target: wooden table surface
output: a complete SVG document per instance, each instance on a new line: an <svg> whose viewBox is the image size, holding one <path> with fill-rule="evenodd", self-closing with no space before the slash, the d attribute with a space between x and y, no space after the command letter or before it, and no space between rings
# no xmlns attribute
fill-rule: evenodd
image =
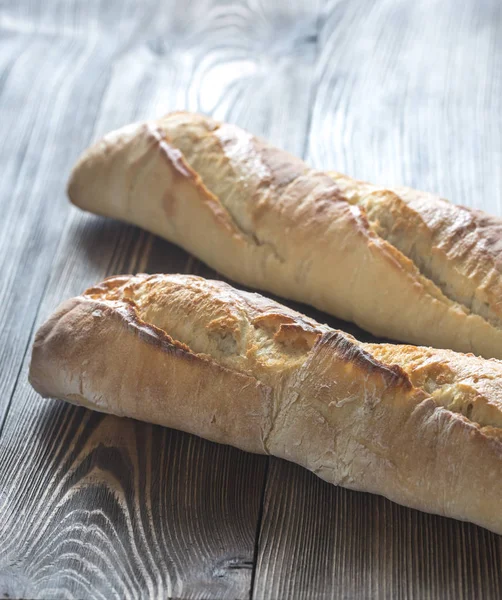
<svg viewBox="0 0 502 600"><path fill-rule="evenodd" d="M57 401L42 401L26 381L33 332L59 302L110 274L126 272L190 272L213 277L218 275L181 250L136 228L82 213L70 206L64 193L69 170L80 152L96 137L128 122L182 108L202 111L248 128L321 168L331 168L378 183L405 184L441 194L457 202L502 215L502 3L498 0L289 0L0 0L0 595L5 598L230 598L279 599L336 598L477 599L502 597L502 538L477 527L402 508L382 498L332 487L299 467L277 459L255 456L164 428L99 414ZM356 329L305 307L304 312L343 329Z"/></svg>

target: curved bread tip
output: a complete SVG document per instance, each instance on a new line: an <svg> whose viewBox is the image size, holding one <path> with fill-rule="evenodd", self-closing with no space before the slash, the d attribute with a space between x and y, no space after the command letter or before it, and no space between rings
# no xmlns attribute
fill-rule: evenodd
<svg viewBox="0 0 502 600"><path fill-rule="evenodd" d="M38 331L33 347L29 375L30 384L44 397L56 397L103 412L130 417L186 431L220 443L231 444L249 452L264 453L263 439L267 434L270 416L270 390L256 379L220 366L208 357L194 354L187 346L173 339L160 329L139 319L133 307L122 302L103 302L80 296L64 303Z"/></svg>

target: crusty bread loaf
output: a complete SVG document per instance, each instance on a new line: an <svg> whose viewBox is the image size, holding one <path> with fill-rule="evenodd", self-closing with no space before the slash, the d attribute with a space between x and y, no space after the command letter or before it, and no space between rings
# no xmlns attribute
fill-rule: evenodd
<svg viewBox="0 0 502 600"><path fill-rule="evenodd" d="M232 125L221 124L203 116L187 113L174 113L159 120L130 126L108 135L82 155L71 176L68 192L72 201L81 208L134 223L179 245L235 281L309 304L358 325L376 335L502 359L502 332L501 221L424 193L404 189L388 190L362 183L335 173L323 173L310 169L305 163Z"/></svg>
<svg viewBox="0 0 502 600"><path fill-rule="evenodd" d="M39 330L34 343L29 381L42 395L57 397L101 411L123 415L176 428L257 453L267 453L299 463L331 483L378 494L410 507L474 522L502 535L502 362L444 350L383 344L364 344L259 295L239 291L226 284L183 275L115 276L62 305Z"/></svg>

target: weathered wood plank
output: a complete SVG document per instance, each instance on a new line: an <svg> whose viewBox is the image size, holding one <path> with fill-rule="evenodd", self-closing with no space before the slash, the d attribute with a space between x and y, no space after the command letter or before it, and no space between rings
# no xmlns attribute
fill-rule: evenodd
<svg viewBox="0 0 502 600"><path fill-rule="evenodd" d="M255 492L263 486L264 461L245 453L164 428L95 413L54 401L36 402L31 403L28 417L37 422L28 436L20 429L24 424L21 420L3 441L0 485L3 489L1 547L0 594L12 598L164 598L243 598L248 596L260 495ZM21 464L13 454L16 445L30 451L28 456Z"/></svg>
<svg viewBox="0 0 502 600"><path fill-rule="evenodd" d="M41 402L26 382L28 359L22 344L13 352L12 377L4 382L10 390L19 374L11 402L4 402L4 428L0 440L0 513L4 517L0 533L0 594L16 597L122 597L248 598L266 460L148 425L101 416L57 402ZM39 197L26 199L26 229L10 259L14 262L35 229L44 245L53 234L52 245L31 268L38 271L33 294L25 301L26 321L38 325L62 299L75 294L109 273L135 271L197 271L206 275L209 271L178 249L136 229L85 215L67 206L63 191L69 165L91 137L133 120L180 108L201 109L243 124L294 152L302 153L307 128L313 79L310 31L317 16L305 1L288 8L199 0L188 5L176 3L149 4L140 16L138 2L129 2L123 11L104 10L104 5L89 9L82 0L64 4L64 16L54 17L42 10L28 26L18 14L10 23L31 33L41 27L55 45L61 36L94 41L102 31L112 38L116 52L98 55L94 66L105 82L99 100L71 126L70 137L55 123L50 124L51 143L62 158L57 174L44 163L51 180L38 182ZM34 222L32 204L42 211L42 198L58 194L59 207L39 226ZM292 38L276 43L275 34L284 14L289 20ZM85 72L75 69L72 93L77 94L91 82ZM14 272L6 298L12 299L12 289L27 278L26 270ZM290 53L299 40L306 45L306 58ZM24 323L17 328L26 349L30 336ZM47 135L43 123L37 123L36 107L30 105L35 126ZM66 215L55 235L53 220L59 213ZM8 227L17 227L22 216L14 214ZM71 106L62 104L58 109L70 113ZM273 61L267 50L275 42ZM12 184L20 185L12 169ZM45 277L46 292L38 288Z"/></svg>
<svg viewBox="0 0 502 600"><path fill-rule="evenodd" d="M455 600L459 598L499 598L502 592L502 582L499 537L475 526L407 509L380 497L351 491L329 485L301 467L271 458L260 539L254 597L258 599L279 598L403 598Z"/></svg>
<svg viewBox="0 0 502 600"><path fill-rule="evenodd" d="M502 104L502 41L499 33L502 22L502 4L497 0L457 2L437 0L410 2L403 0L383 0L379 2L335 2L330 5L319 41L321 49L318 64L319 85L315 99L309 142L308 160L313 166L338 170L357 178L385 185L400 184L440 194L454 202L476 207L494 214L502 214L501 124Z"/></svg>
<svg viewBox="0 0 502 600"><path fill-rule="evenodd" d="M314 166L339 170L356 177L383 184L404 184L439 193L455 201L501 215L502 171L499 166L502 153L502 41L498 32L502 21L502 5L496 0L464 2L383 0L379 2L333 2L328 6L319 39L320 52L317 67L319 82L315 97L307 160ZM502 591L502 546L500 538L475 527L401 508L383 499L330 487L295 466L273 460L270 467L259 546L253 598L477 598L500 598Z"/></svg>
<svg viewBox="0 0 502 600"><path fill-rule="evenodd" d="M90 137L134 119L176 108L201 109L240 124L301 155L307 132L317 44L322 50L317 73L320 78L309 145L309 161L383 183L400 182L442 192L454 200L474 205L473 198L490 198L484 208L496 213L500 196L500 42L494 31L501 14L494 0L458 7L452 3L379 2L331 3L317 43L317 10L302 2L288 7L255 3L199 2L177 6L133 1L116 10L95 2L53 3L48 12L42 4L12 3L1 27L31 40L11 48L0 85L10 99L1 125L17 119L22 140L11 133L1 163L18 147L26 154L21 178L14 163L8 163L5 179L17 202L6 196L0 239L7 269L2 272L3 314L18 319L14 326L1 322L13 359L2 357L1 400L6 398L20 375L0 441L0 594L35 597L246 597L250 589L254 538L266 460L156 427L97 415L56 402L40 402L27 385L25 351L34 317L38 324L60 300L111 272L184 270L212 276L216 275L169 244L131 228L69 211L63 193L64 177L55 170L66 170ZM403 509L384 500L330 487L294 465L272 460L254 584L255 598L362 597L445 598L501 597L501 540L477 528ZM100 33L100 43L87 72L72 71L76 85L59 95L44 88L38 71L55 65L53 54L42 55L63 37L71 58L88 51ZM19 112L24 97L16 73L32 67L40 115L30 103ZM32 153L39 140L47 142L41 167ZM62 121L53 115L49 105L60 97L56 113L66 115ZM20 302L14 291L31 282ZM102 45L105 33L116 54Z"/></svg>

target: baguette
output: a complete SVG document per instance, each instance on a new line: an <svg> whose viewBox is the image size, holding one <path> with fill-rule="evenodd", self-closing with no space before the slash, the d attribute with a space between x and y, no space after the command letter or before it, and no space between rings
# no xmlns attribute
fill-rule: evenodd
<svg viewBox="0 0 502 600"><path fill-rule="evenodd" d="M71 201L80 208L133 223L176 243L234 281L317 307L379 336L407 342L474 353L489 358L502 358L502 280L501 275L502 221L424 193L403 188L391 190L365 184L333 172L325 173L310 169L304 162L235 127L193 113L173 113L159 120L132 125L112 133L85 152L73 170L68 188Z"/></svg>
<svg viewBox="0 0 502 600"><path fill-rule="evenodd" d="M115 276L64 303L39 330L34 341L29 377L32 385L43 396L56 397L100 411L169 426L251 452L272 455L298 463L332 484L383 495L405 506L473 522L502 535L502 362L436 349L384 344L365 344L340 331L336 331L260 295L239 291L224 283L186 275Z"/></svg>

